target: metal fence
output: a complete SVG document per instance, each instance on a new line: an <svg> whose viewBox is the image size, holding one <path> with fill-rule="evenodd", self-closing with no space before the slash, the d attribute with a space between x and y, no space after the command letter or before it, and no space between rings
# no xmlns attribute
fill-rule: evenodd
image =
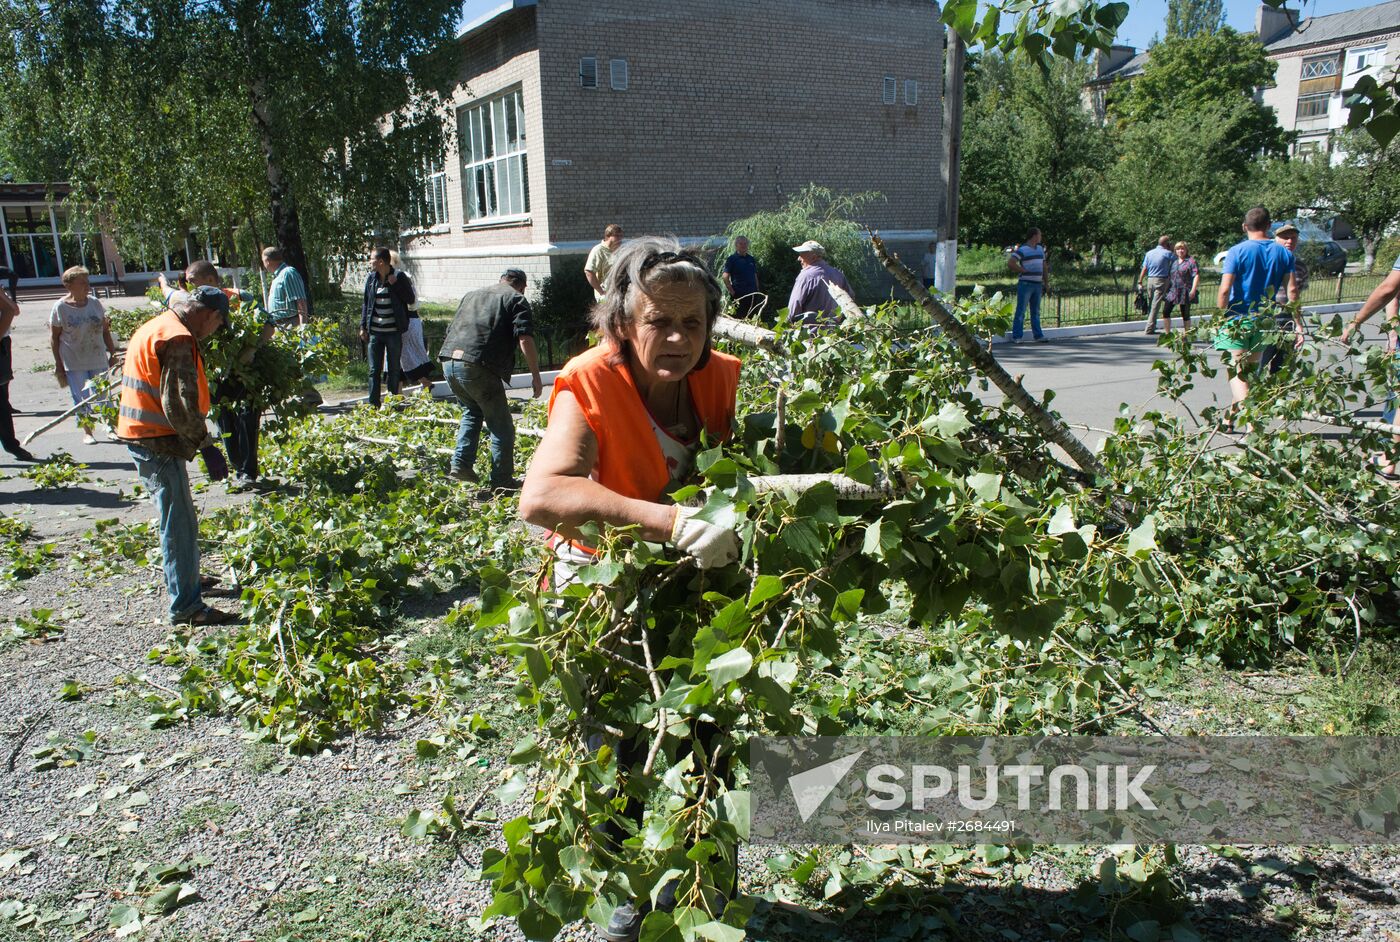
<svg viewBox="0 0 1400 942"><path fill-rule="evenodd" d="M1135 291L1129 289L1115 291L1077 292L1055 292L1042 300L1041 321L1044 327L1057 327L1120 322L1144 319L1134 306ZM1313 277L1300 297L1303 304L1324 304L1364 300L1383 278L1385 273L1349 274L1344 272L1336 276ZM1199 287L1197 304L1192 306L1192 314L1199 312L1201 316L1212 316L1217 310L1216 298L1220 282L1203 280ZM1015 285L987 286L988 291L1000 290L1014 301ZM973 290L970 285L957 291L960 297Z"/></svg>

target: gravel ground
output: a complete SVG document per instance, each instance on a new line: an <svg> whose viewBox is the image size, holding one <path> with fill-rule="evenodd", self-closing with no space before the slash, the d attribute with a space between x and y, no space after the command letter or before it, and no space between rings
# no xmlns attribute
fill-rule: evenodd
<svg viewBox="0 0 1400 942"><path fill-rule="evenodd" d="M25 930L0 917L0 939L111 937L108 916L114 906L138 903L154 889L149 877L133 879L136 868L199 858L187 880L200 899L148 923L138 938L222 940L521 938L511 923L476 933L470 923L490 898L488 887L474 879L483 848L498 839L494 829L458 850L401 835L398 823L414 808L435 809L447 789L470 798L496 782L510 737L486 742L470 757L419 761L414 743L435 730L431 720L400 720L382 735L352 739L309 759L254 741L228 718L200 716L172 728L148 730L141 697L175 687L174 669L148 662L145 653L167 636L156 574L131 565L106 578L75 571L61 558L57 566L20 583L0 586L0 606L13 613L46 606L67 630L53 640L0 647L0 896L46 915L71 918L72 924ZM944 882L912 889L896 909L820 903L821 870L813 882L816 895L777 885L765 865L768 848L744 850L745 889L784 902L760 904L752 939L936 938L946 912L957 926L949 936L973 939L1101 939L1107 924L1086 919L1074 906L1074 891L1103 854L1068 850L1041 851L1024 864L950 869ZM1400 940L1400 856L1395 851L1246 848L1235 858L1194 846L1183 849L1179 878L1189 889L1193 922L1204 940ZM56 739L76 742L87 729L97 733L90 755L73 765L36 771L34 752ZM507 716L511 709L506 671L489 672L476 710ZM90 688L76 701L59 700L59 689L69 679ZM1173 727L1192 716L1167 704L1157 717ZM521 809L497 807L488 796L481 810L507 818ZM573 926L562 937L592 938L587 926ZM411 624L411 631L432 630L432 617ZM60 554L80 544L59 543Z"/></svg>

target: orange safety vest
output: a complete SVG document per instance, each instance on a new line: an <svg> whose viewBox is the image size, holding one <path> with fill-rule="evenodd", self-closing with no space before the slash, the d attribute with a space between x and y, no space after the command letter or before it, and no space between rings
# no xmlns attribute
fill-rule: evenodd
<svg viewBox="0 0 1400 942"><path fill-rule="evenodd" d="M612 365L607 361L614 349L605 342L568 361L554 382L549 405L551 411L558 394L566 389L574 395L597 442L597 462L593 475L599 483L620 495L653 502L662 497L671 478L664 457L653 430L651 418L626 364ZM707 364L686 377L694 411L712 442L729 439L736 409L736 398L741 362L738 358L712 350ZM591 554L592 548L569 540L576 547ZM563 538L551 533L551 541Z"/></svg>
<svg viewBox="0 0 1400 942"><path fill-rule="evenodd" d="M136 330L130 338L124 364L117 432L118 438L132 440L162 437L177 434L166 418L160 400L161 366L158 354L169 341L187 337L193 342L198 384L198 404L201 413L207 415L210 410L210 396L199 346L191 331L182 323L174 312L168 310L149 320Z"/></svg>

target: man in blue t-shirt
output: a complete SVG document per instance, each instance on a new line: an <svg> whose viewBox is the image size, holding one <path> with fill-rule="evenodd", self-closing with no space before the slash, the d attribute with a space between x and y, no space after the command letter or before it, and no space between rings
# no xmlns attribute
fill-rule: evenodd
<svg viewBox="0 0 1400 942"><path fill-rule="evenodd" d="M760 291L756 259L749 252L749 239L739 235L734 242L735 250L725 261L722 272L723 281L730 295L736 302L736 318L748 319L756 310L761 311L767 299Z"/></svg>
<svg viewBox="0 0 1400 942"><path fill-rule="evenodd" d="M1229 381L1235 406L1247 396L1249 388L1245 372L1259 363L1266 338L1261 328L1266 322L1271 331L1275 326L1272 318L1254 318L1261 304L1272 300L1280 287L1284 288L1290 304L1297 300L1294 256L1270 236L1271 219L1267 209L1258 205L1247 212L1242 225L1247 238L1228 249L1222 269L1222 279L1217 298L1218 305L1226 318L1214 340L1215 349L1230 352ZM1301 346L1303 335L1300 329L1294 346Z"/></svg>
<svg viewBox="0 0 1400 942"><path fill-rule="evenodd" d="M1047 286L1049 272L1046 251L1042 243L1042 232L1037 228L1031 228L1022 244L1015 248L1008 257L1008 264L1012 271L1018 274L1017 300L1012 329L1012 343L1018 343L1022 341L1025 313L1030 312L1033 337L1036 342L1047 342L1040 321L1041 300Z"/></svg>

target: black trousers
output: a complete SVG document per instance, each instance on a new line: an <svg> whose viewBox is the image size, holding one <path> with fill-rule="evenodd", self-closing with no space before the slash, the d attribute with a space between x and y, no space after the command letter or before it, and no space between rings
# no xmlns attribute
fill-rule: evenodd
<svg viewBox="0 0 1400 942"><path fill-rule="evenodd" d="M10 336L0 337L0 446L9 451L17 451L21 446L15 434L11 406L9 400L9 387L12 377L12 364L11 359L12 341Z"/></svg>
<svg viewBox="0 0 1400 942"><path fill-rule="evenodd" d="M240 384L226 382L217 391L214 418L227 452L232 473L256 481L259 472L258 451L261 411L249 406L247 393Z"/></svg>
<svg viewBox="0 0 1400 942"><path fill-rule="evenodd" d="M7 451L17 451L20 447L20 443L16 436L9 399L9 382L0 384L0 446Z"/></svg>

